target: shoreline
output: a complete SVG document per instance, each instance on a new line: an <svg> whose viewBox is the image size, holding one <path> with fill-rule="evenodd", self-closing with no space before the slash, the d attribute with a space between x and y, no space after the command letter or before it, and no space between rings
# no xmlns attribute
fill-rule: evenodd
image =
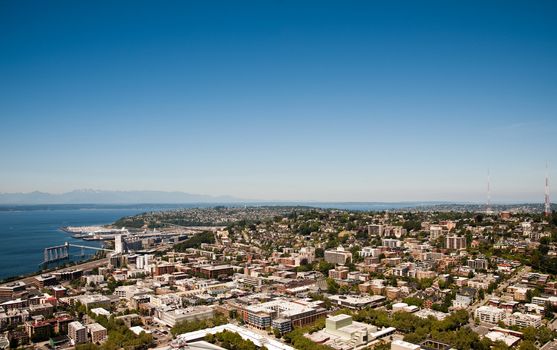
<svg viewBox="0 0 557 350"><path fill-rule="evenodd" d="M105 257L98 257L100 258L95 258L84 261L82 261L72 264L66 265L61 267L57 267L49 269L44 269L27 274L23 275L15 276L8 277L0 280L0 285L6 285L14 282L23 281L29 280L35 277L43 274L56 272L71 268L76 268L85 267L89 268L89 265L94 265L91 267L93 268L97 266L93 266L97 264L101 266L105 264L105 260L107 262L109 258Z"/></svg>
<svg viewBox="0 0 557 350"><path fill-rule="evenodd" d="M11 212L0 210L0 227L7 240L0 251L4 253L0 259L0 284L5 284L10 282L24 279L62 269L79 266L102 256L95 256L95 251L85 251L82 257L78 248L70 248L70 259L63 260L56 263L51 263L46 266L42 265L44 248L62 245L66 242L78 245L100 247L108 241L83 239L88 237L76 237L67 229L73 227L91 227L95 226L102 227L103 231L112 229L110 225L120 218L144 212L144 209L111 208L107 210L103 208L88 210L81 210L77 208L65 208L71 210L65 211L52 210Z"/></svg>
<svg viewBox="0 0 557 350"><path fill-rule="evenodd" d="M10 276L0 279L0 285L4 285L9 284L14 282L27 280L40 275L60 271L65 269L78 267L82 265L87 265L100 260L107 259L109 258L105 257L98 257L94 256L88 259L76 261L70 261L66 262L60 266L45 269L41 268L32 272L25 274L14 276ZM84 237L77 237L76 234L71 231L68 226L60 226L57 230L66 234L70 235L70 237L74 239L78 239L84 242L93 241L103 241L105 240L91 239L84 239ZM99 224L99 226L106 226L112 224Z"/></svg>

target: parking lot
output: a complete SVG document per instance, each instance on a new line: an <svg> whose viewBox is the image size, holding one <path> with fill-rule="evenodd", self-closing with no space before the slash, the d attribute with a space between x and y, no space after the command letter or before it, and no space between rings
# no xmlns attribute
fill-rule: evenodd
<svg viewBox="0 0 557 350"><path fill-rule="evenodd" d="M150 332L157 344L166 344L172 340L172 335L170 332L170 327L161 324L155 321L151 321L143 327Z"/></svg>

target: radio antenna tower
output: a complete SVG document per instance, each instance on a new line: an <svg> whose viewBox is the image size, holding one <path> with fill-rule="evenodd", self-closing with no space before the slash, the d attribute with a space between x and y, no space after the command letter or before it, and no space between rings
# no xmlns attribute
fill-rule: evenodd
<svg viewBox="0 0 557 350"><path fill-rule="evenodd" d="M546 161L546 167L545 186L545 198L544 213L546 217L549 217L551 214L550 192L549 183L549 177L548 164Z"/></svg>
<svg viewBox="0 0 557 350"><path fill-rule="evenodd" d="M487 197L486 210L486 214L490 214L492 213L491 204L491 195L490 176L490 171L488 168L487 179Z"/></svg>

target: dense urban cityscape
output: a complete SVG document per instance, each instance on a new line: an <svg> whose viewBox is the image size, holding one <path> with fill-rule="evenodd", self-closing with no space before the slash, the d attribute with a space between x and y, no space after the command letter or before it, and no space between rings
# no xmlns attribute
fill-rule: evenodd
<svg viewBox="0 0 557 350"><path fill-rule="evenodd" d="M115 0L0 0L0 350L557 350L557 194L554 183L557 158L557 0Z"/></svg>
<svg viewBox="0 0 557 350"><path fill-rule="evenodd" d="M87 349L338 349L554 349L557 303L557 213L527 211L520 205L505 211L480 211L414 210L373 212L299 207L219 207L146 213L123 218L111 225L92 227L65 227L61 233L72 232L90 240L103 240L104 248L91 261L7 282L0 286L0 345L13 348L24 346ZM63 262L66 256L46 254L44 258Z"/></svg>

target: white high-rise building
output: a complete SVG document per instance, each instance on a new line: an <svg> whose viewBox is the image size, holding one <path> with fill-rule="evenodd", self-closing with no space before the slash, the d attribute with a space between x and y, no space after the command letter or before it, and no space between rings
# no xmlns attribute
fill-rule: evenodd
<svg viewBox="0 0 557 350"><path fill-rule="evenodd" d="M118 253L124 253L124 250L125 246L123 236L120 234L119 234L115 236L115 252Z"/></svg>
<svg viewBox="0 0 557 350"><path fill-rule="evenodd" d="M152 261L153 261L154 255L148 254L144 255L139 255L136 260L136 268L138 269L149 270L149 266Z"/></svg>

